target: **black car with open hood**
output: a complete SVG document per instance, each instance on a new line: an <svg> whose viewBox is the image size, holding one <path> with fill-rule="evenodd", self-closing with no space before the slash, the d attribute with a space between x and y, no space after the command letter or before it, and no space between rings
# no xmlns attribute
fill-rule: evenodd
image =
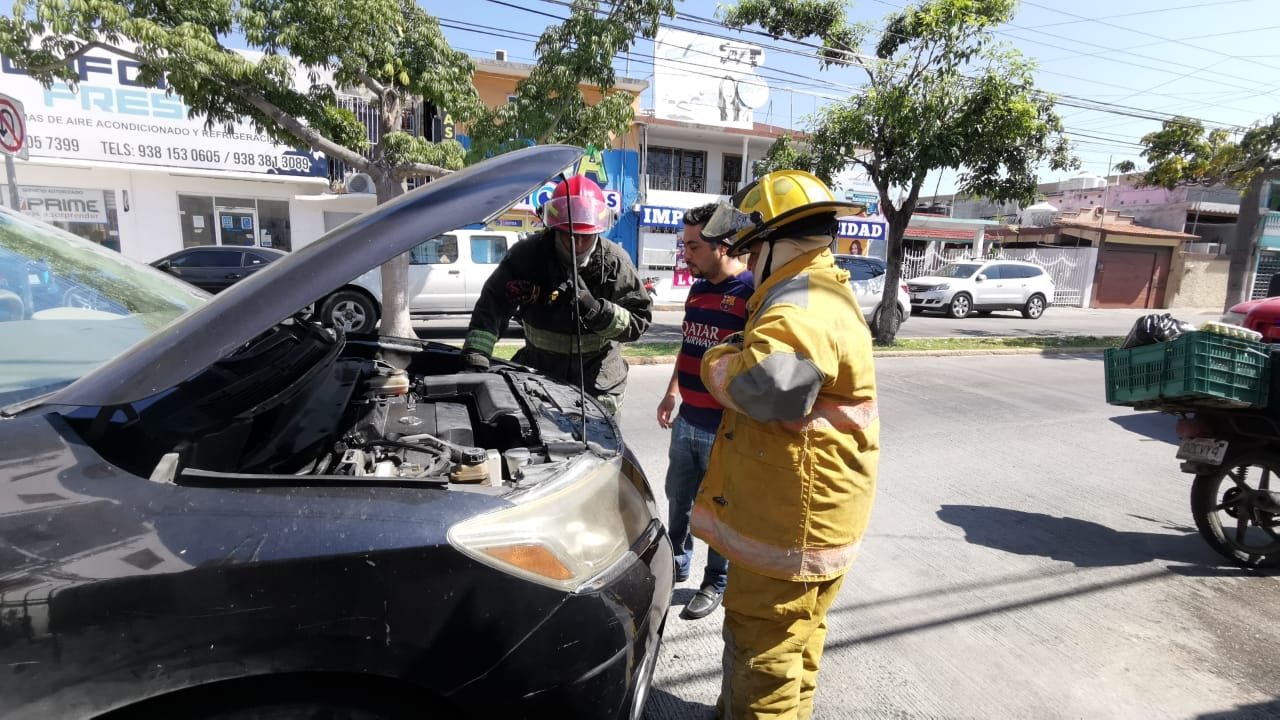
<svg viewBox="0 0 1280 720"><path fill-rule="evenodd" d="M458 349L411 338L348 336L296 313L342 284L443 232L492 218L580 158L580 149L548 145L508 154L448 176L363 215L211 298L170 276L41 223L0 209L0 668L0 707L5 718L173 717L194 718L422 717L637 718L642 713L673 584L671 549L649 486L611 418L580 390L500 361L487 373L461 373Z"/></svg>

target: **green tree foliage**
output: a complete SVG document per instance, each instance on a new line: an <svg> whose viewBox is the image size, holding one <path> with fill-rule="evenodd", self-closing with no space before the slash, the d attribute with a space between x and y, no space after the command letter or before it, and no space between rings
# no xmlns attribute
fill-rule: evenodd
<svg viewBox="0 0 1280 720"><path fill-rule="evenodd" d="M775 171L788 169L803 170L814 174L830 186L832 181L828 169L820 166L812 152L797 143L793 136L783 134L770 147L763 158L752 165L754 176L759 177Z"/></svg>
<svg viewBox="0 0 1280 720"><path fill-rule="evenodd" d="M466 129L471 139L470 162L530 144L562 143L580 146L609 147L613 138L627 131L633 119L633 94L615 89L617 80L613 64L615 56L630 49L637 37L653 38L662 17L674 15L674 0L618 0L602 3L591 0L572 0L570 16L562 24L546 27L535 47L538 62L529 75L517 84L512 102L479 112ZM586 97L584 87L599 91L600 99Z"/></svg>
<svg viewBox="0 0 1280 720"><path fill-rule="evenodd" d="M1163 123L1161 130L1150 133L1141 139L1145 148L1141 154L1151 164L1142 174L1138 184L1171 189L1185 185L1207 185L1224 184L1241 192L1242 198L1230 255L1225 309L1248 299L1255 247L1254 242L1260 226L1260 206L1262 191L1266 182L1280 178L1280 113L1238 134L1222 128L1207 130L1199 120L1183 117L1176 117ZM1116 165L1119 172L1134 172L1137 166L1129 160Z"/></svg>
<svg viewBox="0 0 1280 720"><path fill-rule="evenodd" d="M756 26L775 36L821 39L820 68L856 66L867 78L859 92L818 112L809 138L812 172L826 179L851 166L861 166L878 191L888 226L884 307L894 307L901 273L902 241L927 173L945 168L959 171L959 191L1000 201L1034 199L1039 166L1061 171L1076 166L1051 97L1035 90L1032 63L1013 50L993 42L992 30L1013 17L1017 0L925 0L890 14L874 43L868 41L874 30L869 24L849 25L842 0L741 0L723 13L727 26ZM892 343L899 324L890 316L877 329L877 342ZM863 55L863 44L869 44L874 55Z"/></svg>

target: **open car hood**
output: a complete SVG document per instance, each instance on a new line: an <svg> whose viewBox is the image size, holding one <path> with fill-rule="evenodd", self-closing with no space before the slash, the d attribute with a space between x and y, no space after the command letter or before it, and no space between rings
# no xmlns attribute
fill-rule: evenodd
<svg viewBox="0 0 1280 720"><path fill-rule="evenodd" d="M315 302L342 285L435 236L469 224L488 221L580 159L584 151L572 146L552 145L525 149L496 157L434 181L347 222L312 243L254 273L44 400L45 405L108 406L136 402L187 380L309 304Z"/></svg>

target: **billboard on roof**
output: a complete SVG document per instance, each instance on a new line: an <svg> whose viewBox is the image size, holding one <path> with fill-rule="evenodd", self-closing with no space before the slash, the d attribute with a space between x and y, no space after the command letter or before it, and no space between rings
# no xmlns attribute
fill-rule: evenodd
<svg viewBox="0 0 1280 720"><path fill-rule="evenodd" d="M751 129L754 121L754 111L768 103L769 86L755 71L765 63L765 52L760 46L662 27L654 38L654 96L655 116L659 118L727 127Z"/></svg>

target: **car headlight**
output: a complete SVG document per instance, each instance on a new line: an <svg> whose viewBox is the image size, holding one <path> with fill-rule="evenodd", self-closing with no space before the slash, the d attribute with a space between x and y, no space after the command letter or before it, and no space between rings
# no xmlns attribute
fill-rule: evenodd
<svg viewBox="0 0 1280 720"><path fill-rule="evenodd" d="M1235 312L1228 311L1224 313L1221 319L1221 322L1233 325L1243 325L1246 315L1245 313Z"/></svg>
<svg viewBox="0 0 1280 720"><path fill-rule="evenodd" d="M949 289L949 284L941 284L929 289L929 291L945 291Z"/></svg>
<svg viewBox="0 0 1280 720"><path fill-rule="evenodd" d="M447 537L452 546L477 561L531 581L570 592L615 563L647 529L652 519L645 498L635 484L622 473L622 457L605 460L585 454L571 463L564 476L511 498L516 505L459 522L451 527Z"/></svg>

